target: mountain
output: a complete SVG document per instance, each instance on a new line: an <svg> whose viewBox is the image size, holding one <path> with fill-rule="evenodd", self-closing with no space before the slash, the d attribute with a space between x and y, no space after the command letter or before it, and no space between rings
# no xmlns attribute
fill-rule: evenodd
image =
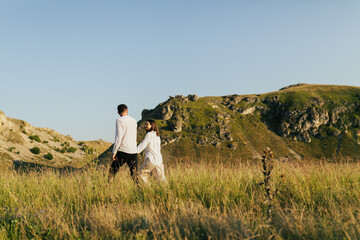
<svg viewBox="0 0 360 240"><path fill-rule="evenodd" d="M13 161L20 161L39 164L59 168L57 167L71 166L75 168L81 167L109 148L111 144L102 140L77 142L70 136L64 136L55 131L48 128L44 128L34 127L25 121L11 118L6 116L1 110L0 113L0 168L12 166Z"/></svg>
<svg viewBox="0 0 360 240"><path fill-rule="evenodd" d="M354 161L360 159L360 88L349 86L301 84L295 84L270 93L246 95L234 95L215 97L199 97L195 95L171 97L151 110L143 110L141 119L138 123L139 128L138 143L142 140L145 134L144 124L147 119L155 119L159 125L162 142L162 152L165 162L188 162L193 161L224 162L251 161L255 159L260 159L264 148L270 147L280 161L295 160L315 160L324 159L338 161ZM76 142L69 136L64 136L50 129L34 127L24 121L8 118L0 111L0 163L9 165L12 160L19 160L38 163L55 167L62 167L66 166L79 167L96 162L100 165L108 167L112 149L111 144L103 141L85 142ZM35 147L40 148L40 154L35 154L29 150ZM50 160L45 157L50 152L55 159Z"/></svg>
<svg viewBox="0 0 360 240"><path fill-rule="evenodd" d="M206 160L210 161L245 160L260 158L265 147L270 147L278 158L283 160L294 159L329 159L345 161L352 161L360 158L360 88L351 86L295 84L270 93L249 95L234 95L218 97L199 97L195 95L171 97L151 110L143 109L142 118L139 122L140 130L140 141L144 135L143 124L147 119L155 119L160 126L163 145L163 155L170 161L181 161L186 158L190 161Z"/></svg>

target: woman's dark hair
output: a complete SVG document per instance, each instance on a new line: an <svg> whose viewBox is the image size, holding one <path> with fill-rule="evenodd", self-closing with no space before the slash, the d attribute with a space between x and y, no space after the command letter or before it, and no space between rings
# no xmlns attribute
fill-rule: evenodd
<svg viewBox="0 0 360 240"><path fill-rule="evenodd" d="M149 122L151 126L151 130L150 128L149 132L151 131L155 131L158 137L159 135L160 137L159 130L155 121L151 119L146 121Z"/></svg>

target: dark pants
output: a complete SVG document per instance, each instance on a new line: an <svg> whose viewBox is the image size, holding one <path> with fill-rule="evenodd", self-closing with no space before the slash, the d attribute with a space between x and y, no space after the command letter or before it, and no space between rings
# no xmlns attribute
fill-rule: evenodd
<svg viewBox="0 0 360 240"><path fill-rule="evenodd" d="M115 175L119 170L121 166L122 166L126 163L129 167L131 176L133 177L136 182L137 180L136 173L138 169L137 165L137 154L130 154L123 152L118 151L116 155L116 160L112 162L111 166L109 170L109 173L111 177L115 176Z"/></svg>

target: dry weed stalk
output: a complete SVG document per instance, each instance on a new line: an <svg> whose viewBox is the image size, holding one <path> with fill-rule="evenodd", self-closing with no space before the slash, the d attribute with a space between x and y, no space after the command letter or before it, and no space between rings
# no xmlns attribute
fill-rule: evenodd
<svg viewBox="0 0 360 240"><path fill-rule="evenodd" d="M269 147L265 148L264 153L262 156L263 169L262 170L264 177L264 182L260 184L264 184L265 188L265 193L267 208L267 214L269 218L270 221L271 219L272 203L273 195L271 189L270 183L271 179L271 172L273 169L273 160L274 156Z"/></svg>

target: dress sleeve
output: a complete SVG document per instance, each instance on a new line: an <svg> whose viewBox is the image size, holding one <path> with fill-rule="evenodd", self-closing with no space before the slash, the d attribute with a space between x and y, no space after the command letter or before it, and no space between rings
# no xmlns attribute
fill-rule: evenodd
<svg viewBox="0 0 360 240"><path fill-rule="evenodd" d="M138 153L140 153L147 147L150 142L150 133L147 133L145 137L142 142L138 145L137 150Z"/></svg>

